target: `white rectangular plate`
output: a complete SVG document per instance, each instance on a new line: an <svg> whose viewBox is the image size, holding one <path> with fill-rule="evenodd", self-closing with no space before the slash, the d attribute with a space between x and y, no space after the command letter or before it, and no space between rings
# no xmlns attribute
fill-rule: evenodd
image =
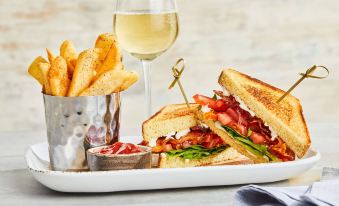
<svg viewBox="0 0 339 206"><path fill-rule="evenodd" d="M203 167L182 168L160 169L148 169L92 172L73 172L51 171L49 168L48 143L41 143L30 146L26 152L25 157L29 170L37 181L49 188L57 191L66 192L109 192L135 190L143 190L173 188L195 187L202 186L213 186L243 184L273 182L288 179L300 175L315 165L320 158L320 154L316 150L310 149L305 158L289 162L242 165L209 166ZM135 142L136 137L128 137L128 142Z"/></svg>

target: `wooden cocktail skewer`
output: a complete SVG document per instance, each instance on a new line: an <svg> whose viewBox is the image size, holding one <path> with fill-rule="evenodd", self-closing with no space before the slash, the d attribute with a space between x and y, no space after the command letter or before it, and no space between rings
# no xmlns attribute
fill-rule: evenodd
<svg viewBox="0 0 339 206"><path fill-rule="evenodd" d="M300 74L302 77L294 84L292 86L288 91L277 100L277 104L278 103L284 99L293 89L297 86L306 78L324 79L324 78L328 77L329 73L329 71L325 66L321 66L313 65L311 68L307 69L305 73L300 73ZM311 74L318 68L323 68L328 73L324 76L316 76Z"/></svg>
<svg viewBox="0 0 339 206"><path fill-rule="evenodd" d="M180 80L180 78L183 72L185 67L185 63L183 58L180 58L175 64L172 68L172 71L174 79L172 83L170 85L168 89L172 89L175 85L177 83L183 96L185 101L188 108L190 108L190 104L189 103L186 95ZM182 63L181 67L179 70L179 66L181 62Z"/></svg>

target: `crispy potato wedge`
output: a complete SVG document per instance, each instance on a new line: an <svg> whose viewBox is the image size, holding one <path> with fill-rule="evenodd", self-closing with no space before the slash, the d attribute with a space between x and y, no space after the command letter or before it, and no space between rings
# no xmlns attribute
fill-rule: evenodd
<svg viewBox="0 0 339 206"><path fill-rule="evenodd" d="M44 89L44 93L49 95L51 94L51 90L49 82L48 77L49 70L51 65L48 63L39 63L38 66L40 71L42 75L44 84L43 85Z"/></svg>
<svg viewBox="0 0 339 206"><path fill-rule="evenodd" d="M95 74L95 69L99 61L99 55L96 51L95 49L89 49L80 53L73 75L73 76L69 90L67 96L78 96L80 92L84 90L89 86L92 81Z"/></svg>
<svg viewBox="0 0 339 206"><path fill-rule="evenodd" d="M127 77L122 85L121 84L120 91L128 90L127 89L136 82L138 81L139 77L137 73L133 72L131 73L130 73L128 77Z"/></svg>
<svg viewBox="0 0 339 206"><path fill-rule="evenodd" d="M100 63L96 69L97 74L96 78L98 77L103 73L109 70L116 68L122 68L120 67L116 67L114 66L122 61L122 51L116 40L115 36L112 34L102 34L97 39L95 47L98 48L102 49L100 56Z"/></svg>
<svg viewBox="0 0 339 206"><path fill-rule="evenodd" d="M49 70L48 75L49 82L51 91L51 94L55 96L65 96L67 93L70 84L70 80L68 76L66 59L62 58L64 57L58 56L53 61Z"/></svg>
<svg viewBox="0 0 339 206"><path fill-rule="evenodd" d="M102 49L102 52L99 57L100 61L104 61L109 50L111 46L115 41L116 40L113 34L111 33L105 33L98 36L96 41L95 44L95 48L99 48Z"/></svg>
<svg viewBox="0 0 339 206"><path fill-rule="evenodd" d="M46 47L47 56L50 63L51 65L53 61L55 58L56 58L51 51L47 48Z"/></svg>
<svg viewBox="0 0 339 206"><path fill-rule="evenodd" d="M75 69L77 63L77 59L72 59L70 62L73 68ZM73 69L73 71L74 71L74 70Z"/></svg>
<svg viewBox="0 0 339 206"><path fill-rule="evenodd" d="M62 56L66 61L68 68L68 70L70 78L72 78L73 72L75 68L73 64L72 65L72 61L76 60L78 57L76 50L72 42L68 40L65 40L62 44L60 48L60 56Z"/></svg>
<svg viewBox="0 0 339 206"><path fill-rule="evenodd" d="M31 63L31 64L28 69L28 73L33 77L43 86L44 84L44 79L43 75L40 70L39 67L39 63L48 63L43 57L39 56Z"/></svg>
<svg viewBox="0 0 339 206"><path fill-rule="evenodd" d="M122 91L130 86L138 80L138 74L135 72L130 72L123 70L109 70L99 76L97 80L88 88L83 91L80 95L81 96L88 96L107 95Z"/></svg>

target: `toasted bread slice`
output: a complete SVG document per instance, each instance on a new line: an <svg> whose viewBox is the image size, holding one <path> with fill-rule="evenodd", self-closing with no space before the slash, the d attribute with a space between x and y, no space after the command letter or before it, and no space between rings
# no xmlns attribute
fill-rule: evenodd
<svg viewBox="0 0 339 206"><path fill-rule="evenodd" d="M150 142L153 138L157 139L158 137L165 136L172 132L185 130L197 125L199 125L195 117L195 112L199 106L196 104L190 104L190 108L189 110L186 104L173 104L164 107L158 112L156 113L142 124L142 131L144 140Z"/></svg>
<svg viewBox="0 0 339 206"><path fill-rule="evenodd" d="M168 157L165 153L161 153L160 156L159 164L159 168L175 168L192 167L203 166L230 165L245 164L249 164L253 163L252 161L244 156L239 154L236 150L230 147L217 154L206 157L201 159L195 160L189 159L185 159L178 157Z"/></svg>
<svg viewBox="0 0 339 206"><path fill-rule="evenodd" d="M311 143L307 125L306 125L299 100L290 94L285 97L281 102L277 103L277 101L285 92L279 89L261 81L241 73L232 69L224 69L219 77L219 84L231 94L240 98L246 105L253 112L275 131L278 135L290 148L299 158L303 157L309 148ZM225 136L220 133L222 132L216 132L220 136ZM233 146L229 141L226 142ZM241 150L243 154L245 153Z"/></svg>
<svg viewBox="0 0 339 206"><path fill-rule="evenodd" d="M240 143L230 136L228 134L226 131L217 127L214 121L209 119L205 119L204 115L203 115L202 111L198 110L197 109L196 116L197 118L203 122L215 133L219 136L229 145L241 154L247 157L253 161L255 163L265 163L269 162L269 159L267 159L262 156L261 156L254 154L248 150Z"/></svg>

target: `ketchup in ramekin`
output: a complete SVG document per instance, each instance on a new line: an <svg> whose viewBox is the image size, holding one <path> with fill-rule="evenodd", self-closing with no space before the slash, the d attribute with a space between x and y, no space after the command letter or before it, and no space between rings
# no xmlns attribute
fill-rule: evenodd
<svg viewBox="0 0 339 206"><path fill-rule="evenodd" d="M144 150L137 146L131 143L127 143L117 142L107 147L102 148L99 152L101 154L132 154L137 153L144 152Z"/></svg>
<svg viewBox="0 0 339 206"><path fill-rule="evenodd" d="M86 153L87 155L87 160L88 166L91 171L98 171L117 170L138 169L142 169L151 168L151 159L152 151L150 147L140 145L136 145L129 143L116 142L112 145L99 147L88 149Z"/></svg>

